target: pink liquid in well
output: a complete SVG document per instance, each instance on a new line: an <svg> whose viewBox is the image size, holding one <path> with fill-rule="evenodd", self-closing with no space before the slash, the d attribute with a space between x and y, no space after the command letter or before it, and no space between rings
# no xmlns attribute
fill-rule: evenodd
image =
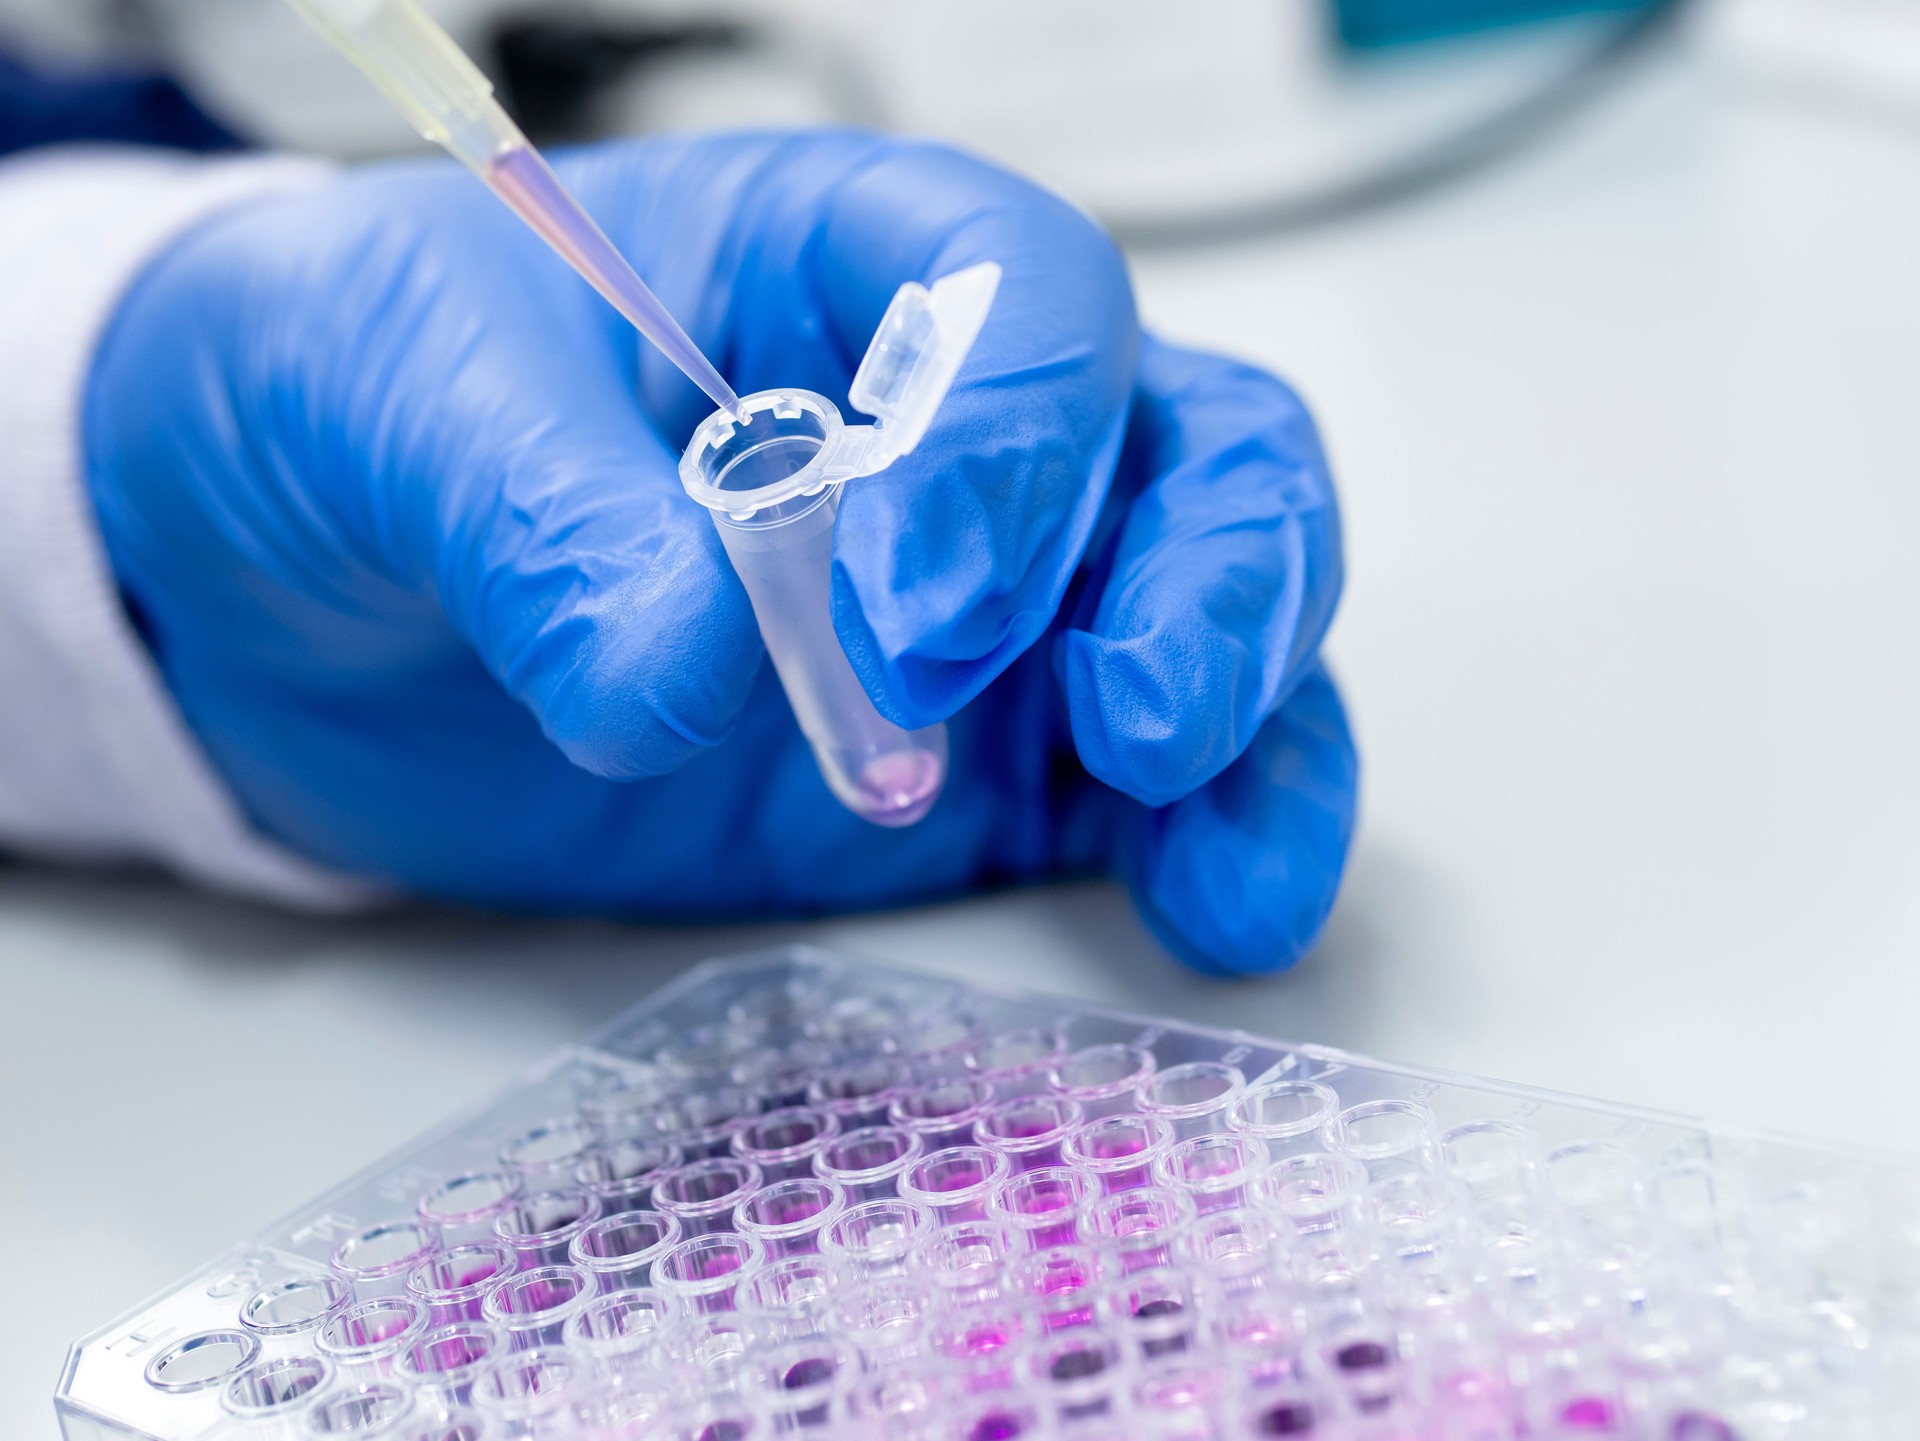
<svg viewBox="0 0 1920 1441"><path fill-rule="evenodd" d="M856 809L865 819L884 826L907 826L923 818L936 800L944 782L944 768L938 756L928 751L913 749L885 753L867 762L854 781L859 800Z"/></svg>
<svg viewBox="0 0 1920 1441"><path fill-rule="evenodd" d="M537 152L517 147L499 155L488 165L486 184L628 320L723 409L739 413L739 398L616 248L567 191Z"/></svg>
<svg viewBox="0 0 1920 1441"><path fill-rule="evenodd" d="M1126 1133L1116 1132L1107 1135L1089 1136L1083 1145L1089 1158L1101 1160L1117 1160L1138 1155L1149 1147L1149 1137L1143 1132Z"/></svg>

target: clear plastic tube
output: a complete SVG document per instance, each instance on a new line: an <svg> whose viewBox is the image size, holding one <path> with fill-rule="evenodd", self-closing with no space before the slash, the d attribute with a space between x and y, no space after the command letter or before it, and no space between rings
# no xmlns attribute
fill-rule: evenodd
<svg viewBox="0 0 1920 1441"><path fill-rule="evenodd" d="M1061 1059L1049 1075L1052 1090L1079 1103L1090 1121L1133 1109L1137 1091L1153 1076L1157 1062L1152 1052L1136 1045L1104 1044L1085 1048Z"/></svg>
<svg viewBox="0 0 1920 1441"><path fill-rule="evenodd" d="M1113 1193L1093 1201L1082 1218L1080 1234L1087 1241L1104 1249L1114 1257L1122 1273L1170 1264L1177 1241L1196 1218L1192 1200L1181 1194L1153 1186Z"/></svg>
<svg viewBox="0 0 1920 1441"><path fill-rule="evenodd" d="M980 1304L1002 1296L1008 1268L1015 1252L1004 1228L991 1221L974 1221L941 1228L921 1244L913 1255L914 1268L935 1295L961 1307Z"/></svg>
<svg viewBox="0 0 1920 1441"><path fill-rule="evenodd" d="M539 1189L556 1184L564 1184L597 1138L594 1128L583 1119L565 1118L546 1121L520 1134L503 1147L499 1159L505 1169L522 1177L528 1189Z"/></svg>
<svg viewBox="0 0 1920 1441"><path fill-rule="evenodd" d="M792 1255L761 1267L743 1286L738 1297L739 1309L749 1314L762 1335L781 1338L818 1334L830 1328L831 1295L840 1282L839 1269L831 1259L816 1255Z"/></svg>
<svg viewBox="0 0 1920 1441"><path fill-rule="evenodd" d="M757 1167L732 1155L691 1162L663 1176L654 1187L654 1209L677 1220L686 1236L731 1230L734 1209L760 1188L763 1179Z"/></svg>
<svg viewBox="0 0 1920 1441"><path fill-rule="evenodd" d="M1108 1194L1150 1185L1156 1160L1172 1146L1172 1126L1160 1118L1122 1111L1084 1124L1067 1137L1062 1146L1062 1162L1093 1175L1103 1193Z"/></svg>
<svg viewBox="0 0 1920 1441"><path fill-rule="evenodd" d="M765 1348L755 1347L748 1376L749 1396L777 1434L844 1426L848 1418L848 1390L860 1367L848 1346L822 1336L790 1339Z"/></svg>
<svg viewBox="0 0 1920 1441"><path fill-rule="evenodd" d="M969 1392L1003 1388L1013 1382L1017 1352L1038 1335L1034 1311L1024 1297L1011 1296L1001 1299L983 1301L950 1310L937 1305L931 1313L927 1335L928 1347L963 1375Z"/></svg>
<svg viewBox="0 0 1920 1441"><path fill-rule="evenodd" d="M760 1241L771 1261L818 1252L820 1236L845 1208L848 1194L831 1181L798 1176L766 1187L735 1208L734 1229Z"/></svg>
<svg viewBox="0 0 1920 1441"><path fill-rule="evenodd" d="M1323 1125L1339 1110L1339 1098L1332 1088L1316 1081L1280 1080L1256 1086L1238 1098L1226 1117L1231 1128L1264 1144L1274 1158L1319 1149L1319 1133Z"/></svg>
<svg viewBox="0 0 1920 1441"><path fill-rule="evenodd" d="M653 1265L684 1237L680 1222L674 1217L648 1210L631 1210L600 1218L581 1232L569 1243L568 1261L594 1278L600 1292L613 1292L648 1284Z"/></svg>
<svg viewBox="0 0 1920 1441"><path fill-rule="evenodd" d="M900 1094L889 1104L890 1123L919 1135L927 1152L971 1143L975 1125L993 1100L995 1088L985 1080L951 1078L931 1082Z"/></svg>
<svg viewBox="0 0 1920 1441"><path fill-rule="evenodd" d="M1016 1258L1009 1270L1009 1287L1013 1294L1024 1299L1040 1316L1047 1333L1092 1323L1099 1297L1109 1268L1100 1251L1091 1245L1065 1243Z"/></svg>
<svg viewBox="0 0 1920 1441"><path fill-rule="evenodd" d="M715 417L725 429L700 451L701 479L728 496L738 510L711 512L722 542L752 604L765 645L824 778L837 800L860 817L885 826L908 826L927 814L945 782L948 743L944 725L909 731L880 715L848 661L833 626L830 591L832 548L842 484L822 484L811 494L767 504L760 497L815 460L841 425L838 409L823 397L802 391L769 391L743 398L744 424L723 412Z"/></svg>
<svg viewBox="0 0 1920 1441"><path fill-rule="evenodd" d="M362 1441L397 1441L413 1410L414 1398L406 1388L384 1382L377 1382L349 1390L324 1394L312 1404L303 1418L307 1434L318 1441L322 1438L339 1437Z"/></svg>
<svg viewBox="0 0 1920 1441"><path fill-rule="evenodd" d="M264 1287L249 1297L240 1309L240 1322L247 1330L264 1336L284 1338L301 1337L315 1332L352 1304L354 1297L344 1282L332 1276L296 1278Z"/></svg>
<svg viewBox="0 0 1920 1441"><path fill-rule="evenodd" d="M1244 1136L1229 1133L1193 1136L1174 1145L1155 1162L1155 1173L1163 1185L1190 1196L1200 1214L1239 1207L1248 1200L1253 1183L1264 1168L1267 1157L1263 1148Z"/></svg>
<svg viewBox="0 0 1920 1441"><path fill-rule="evenodd" d="M440 1238L421 1223L408 1221L383 1223L366 1228L341 1242L335 1249L330 1262L335 1272L350 1285L358 1299L405 1294L407 1275L438 1248Z"/></svg>
<svg viewBox="0 0 1920 1441"><path fill-rule="evenodd" d="M1085 1119L1078 1102L1052 1094L1023 1095L996 1103L981 1117L975 1128L977 1143L1004 1156L1012 1170L1032 1170L1061 1164L1063 1144Z"/></svg>
<svg viewBox="0 0 1920 1441"><path fill-rule="evenodd" d="M1011 1174L996 1185L989 1199L989 1215L1035 1250L1069 1244L1077 1240L1079 1222L1093 1198L1093 1188L1083 1174L1060 1166Z"/></svg>
<svg viewBox="0 0 1920 1441"><path fill-rule="evenodd" d="M495 1220L512 1209L525 1191L523 1178L509 1171L467 1171L444 1180L420 1198L415 1211L421 1221L438 1232L442 1244L450 1246L493 1239Z"/></svg>
<svg viewBox="0 0 1920 1441"><path fill-rule="evenodd" d="M1057 1030L1029 1027L1006 1032L983 1040L968 1057L968 1068L975 1075L993 1085L995 1096L1004 1099L1046 1090L1052 1069L1065 1052L1066 1038Z"/></svg>
<svg viewBox="0 0 1920 1441"><path fill-rule="evenodd" d="M679 1149L685 1160L690 1161L728 1155L732 1137L758 1109L756 1098L742 1087L723 1086L692 1093L662 1106L656 1114L656 1123L665 1137Z"/></svg>
<svg viewBox="0 0 1920 1441"><path fill-rule="evenodd" d="M498 1242L465 1244L434 1254L414 1267L406 1279L406 1292L425 1309L430 1326L480 1318L485 1296L516 1268L515 1256Z"/></svg>
<svg viewBox="0 0 1920 1441"><path fill-rule="evenodd" d="M540 1441L566 1434L569 1396L574 1380L574 1365L565 1351L557 1347L504 1353L489 1362L471 1388L472 1407L487 1420L487 1441Z"/></svg>
<svg viewBox="0 0 1920 1441"><path fill-rule="evenodd" d="M511 1276L489 1293L483 1305L483 1316L505 1335L512 1347L523 1351L562 1343L567 1323L587 1306L598 1292L592 1277L574 1266L557 1265L538 1268Z"/></svg>
<svg viewBox="0 0 1920 1441"><path fill-rule="evenodd" d="M1124 1350L1116 1339L1095 1327L1080 1327L1058 1333L1030 1351L1027 1366L1029 1376L1045 1396L1055 1416L1063 1425L1092 1424L1092 1418L1109 1416L1122 1405L1129 1374Z"/></svg>
<svg viewBox="0 0 1920 1441"><path fill-rule="evenodd" d="M1245 1090L1244 1077L1238 1068L1223 1062L1193 1061L1157 1072L1139 1086L1137 1095L1140 1111L1165 1118L1179 1140L1219 1130L1221 1121Z"/></svg>
<svg viewBox="0 0 1920 1441"><path fill-rule="evenodd" d="M332 1318L319 1332L315 1342L320 1353L331 1361L342 1380L359 1385L381 1380L391 1374L396 1358L426 1330L425 1312L409 1297L383 1297L356 1303Z"/></svg>
<svg viewBox="0 0 1920 1441"><path fill-rule="evenodd" d="M833 1313L837 1331L858 1354L864 1366L871 1371L881 1370L918 1355L928 1309L928 1296L915 1281L903 1275L896 1275L870 1280L834 1296Z"/></svg>
<svg viewBox="0 0 1920 1441"><path fill-rule="evenodd" d="M295 1356L259 1363L229 1382L221 1393L221 1408L241 1422L246 1441L291 1441L300 1434L300 1415L326 1389L332 1378L331 1367L317 1356Z"/></svg>
<svg viewBox="0 0 1920 1441"><path fill-rule="evenodd" d="M442 1412L464 1407L469 1403L475 1381L502 1346L492 1326L478 1321L459 1321L427 1331L396 1355L394 1369L396 1376Z"/></svg>
<svg viewBox="0 0 1920 1441"><path fill-rule="evenodd" d="M900 1177L917 1161L923 1149L919 1135L898 1126L867 1126L838 1136L813 1159L816 1175L841 1187L849 1201L855 1204L895 1196Z"/></svg>
<svg viewBox="0 0 1920 1441"><path fill-rule="evenodd" d="M1431 1109L1418 1102L1398 1099L1369 1102L1348 1108L1326 1122L1322 1132L1328 1149L1361 1163L1372 1181L1408 1172L1436 1170L1440 1163L1437 1123Z"/></svg>
<svg viewBox="0 0 1920 1441"><path fill-rule="evenodd" d="M516 1256L519 1270L566 1263L571 1241L601 1216L599 1199L584 1190L546 1191L518 1199L512 1206L493 1220L494 1237L506 1245Z"/></svg>
<svg viewBox="0 0 1920 1441"><path fill-rule="evenodd" d="M841 1268L848 1280L875 1279L905 1275L912 1252L933 1227L933 1219L926 1209L906 1199L881 1199L854 1206L841 1213L821 1235L821 1254Z"/></svg>
<svg viewBox="0 0 1920 1441"><path fill-rule="evenodd" d="M901 288L884 316L848 392L855 406L878 418L874 426L848 426L830 399L802 389L764 390L714 414L694 432L679 467L688 494L707 508L749 598L769 654L828 788L845 807L876 825L911 825L930 811L945 783L948 757L944 724L908 730L879 714L840 646L831 611L831 565L836 517L845 482L884 470L918 445L978 334L999 283L999 266L985 263L943 278L930 289L911 282Z"/></svg>
<svg viewBox="0 0 1920 1441"><path fill-rule="evenodd" d="M609 1215L648 1208L654 1185L680 1162L679 1149L663 1141L634 1137L607 1142L592 1149L575 1169L574 1178L579 1187L595 1197L603 1214Z"/></svg>
<svg viewBox="0 0 1920 1441"><path fill-rule="evenodd" d="M843 1130L884 1123L892 1102L900 1093L907 1080L906 1068L902 1062L890 1056L872 1056L818 1073L809 1083L807 1095L808 1104L827 1110L837 1116Z"/></svg>
<svg viewBox="0 0 1920 1441"><path fill-rule="evenodd" d="M1245 1209L1216 1210L1191 1222L1179 1237L1175 1253L1212 1284L1216 1298L1225 1306L1233 1306L1252 1294L1277 1291L1284 1266L1282 1243L1274 1223L1258 1212Z"/></svg>
<svg viewBox="0 0 1920 1441"><path fill-rule="evenodd" d="M726 1232L693 1236L672 1247L653 1268L652 1286L672 1298L683 1311L693 1315L734 1311L740 1290L765 1264L765 1252L757 1238Z"/></svg>
<svg viewBox="0 0 1920 1441"><path fill-rule="evenodd" d="M1151 1363L1186 1354L1194 1348L1199 1324L1198 1298L1192 1277L1171 1265L1142 1269L1121 1278L1108 1287L1101 1301L1110 1331L1131 1343L1141 1361Z"/></svg>
<svg viewBox="0 0 1920 1441"><path fill-rule="evenodd" d="M899 1195L923 1208L940 1227L985 1220L992 1191L1010 1171L1004 1156L979 1146L952 1147L920 1159L899 1180Z"/></svg>
<svg viewBox="0 0 1920 1441"><path fill-rule="evenodd" d="M840 1133L840 1120L832 1112L816 1107L790 1105L749 1119L731 1140L734 1155L759 1167L764 1180L774 1182L813 1175L813 1159Z"/></svg>

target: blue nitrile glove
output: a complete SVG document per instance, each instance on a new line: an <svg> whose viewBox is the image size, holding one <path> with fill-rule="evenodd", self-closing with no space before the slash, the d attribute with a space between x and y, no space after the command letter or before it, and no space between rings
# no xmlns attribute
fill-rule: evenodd
<svg viewBox="0 0 1920 1441"><path fill-rule="evenodd" d="M149 266L102 339L84 414L89 480L116 572L186 717L259 829L318 861L436 895L508 907L732 918L867 907L1063 873L1121 872L1158 936L1197 966L1245 972L1287 965L1312 941L1331 905L1352 827L1357 766L1339 701L1315 657L1341 588L1339 521L1314 427L1294 395L1262 372L1141 339L1121 258L1069 205L980 162L930 145L835 132L617 144L567 156L560 171L738 389L808 386L843 403L852 370L896 287L992 258L1006 273L983 334L925 442L888 474L851 483L839 521L834 599L839 635L882 711L909 726L952 716L952 778L928 820L904 832L874 828L834 804L792 719L709 517L681 491L676 455L709 404L469 176L445 164L392 165L234 209L201 225Z"/></svg>

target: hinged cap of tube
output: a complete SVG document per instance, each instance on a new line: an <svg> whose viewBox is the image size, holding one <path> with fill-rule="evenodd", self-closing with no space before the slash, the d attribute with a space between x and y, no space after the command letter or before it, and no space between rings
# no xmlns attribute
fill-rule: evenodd
<svg viewBox="0 0 1920 1441"><path fill-rule="evenodd" d="M741 519L840 482L877 473L913 450L924 436L986 321L1002 273L1000 265L988 261L942 278L930 288L910 281L899 289L881 321L849 389L851 403L877 420L873 425L846 425L828 399L799 389L763 391L741 398L746 422L725 411L716 411L696 429L681 459L678 472L689 495L708 509ZM795 465L804 446L807 459Z"/></svg>
<svg viewBox="0 0 1920 1441"><path fill-rule="evenodd" d="M930 289L911 282L900 287L884 315L851 384L849 398L853 407L876 418L875 450L885 455L882 465L911 452L924 435L984 324L1002 274L1000 265L988 261L944 277Z"/></svg>

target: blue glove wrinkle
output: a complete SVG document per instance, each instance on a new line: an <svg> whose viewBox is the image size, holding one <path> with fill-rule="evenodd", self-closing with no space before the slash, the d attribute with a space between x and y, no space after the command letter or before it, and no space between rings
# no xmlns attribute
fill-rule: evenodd
<svg viewBox="0 0 1920 1441"><path fill-rule="evenodd" d="M1300 683L1289 702L1263 726L1246 752L1211 785L1146 818L1144 832L1127 859L1142 915L1161 942L1197 969L1225 975L1272 973L1292 966L1316 939L1333 905L1354 825L1358 765L1343 708L1324 670L1316 666Z"/></svg>
<svg viewBox="0 0 1920 1441"><path fill-rule="evenodd" d="M1224 771L1297 682L1301 660L1315 651L1341 587L1338 528L1322 458L1295 398L1274 380L1243 367L1151 342L1142 358L1142 378L1156 393L1135 422L1157 478L1134 502L1092 621L1065 636L1060 664L1077 746L1091 773L1151 806L1167 805Z"/></svg>

